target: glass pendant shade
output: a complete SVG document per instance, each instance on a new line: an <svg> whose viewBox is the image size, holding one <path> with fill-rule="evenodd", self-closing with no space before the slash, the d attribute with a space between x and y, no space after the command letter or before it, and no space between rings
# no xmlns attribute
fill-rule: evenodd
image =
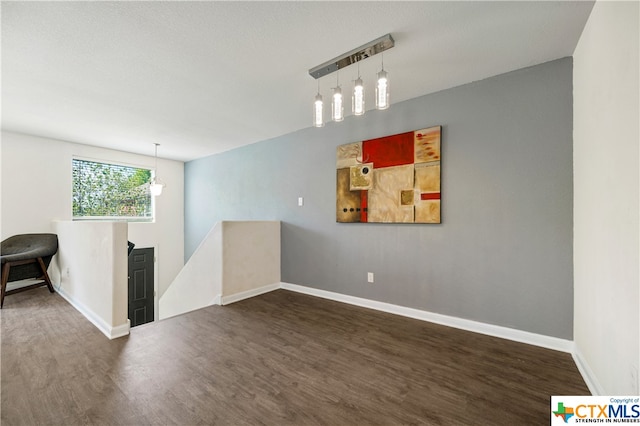
<svg viewBox="0 0 640 426"><path fill-rule="evenodd" d="M364 88L362 79L359 77L355 80L354 87L352 98L352 113L357 116L363 115L365 111L365 107Z"/></svg>
<svg viewBox="0 0 640 426"><path fill-rule="evenodd" d="M162 192L164 185L155 181L155 179L151 182L150 187L150 192L152 196L158 196L162 194Z"/></svg>
<svg viewBox="0 0 640 426"><path fill-rule="evenodd" d="M332 117L333 121L338 122L343 121L344 117L344 113L343 98L340 86L333 89L332 106Z"/></svg>
<svg viewBox="0 0 640 426"><path fill-rule="evenodd" d="M383 69L377 74L376 97L376 108L380 110L388 109L389 105L389 84L387 72Z"/></svg>
<svg viewBox="0 0 640 426"><path fill-rule="evenodd" d="M313 109L313 127L324 127L323 114L323 100L322 96L318 93L315 98Z"/></svg>

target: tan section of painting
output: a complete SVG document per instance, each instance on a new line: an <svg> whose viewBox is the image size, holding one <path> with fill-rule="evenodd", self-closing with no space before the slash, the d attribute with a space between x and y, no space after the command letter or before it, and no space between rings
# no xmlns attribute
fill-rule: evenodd
<svg viewBox="0 0 640 426"><path fill-rule="evenodd" d="M350 190L365 190L371 188L372 180L373 163L368 163L350 167Z"/></svg>
<svg viewBox="0 0 640 426"><path fill-rule="evenodd" d="M441 152L440 148L441 142L441 126L437 126L429 128L414 131L414 153L415 163L422 163L426 162L439 161L441 157Z"/></svg>
<svg viewBox="0 0 640 426"><path fill-rule="evenodd" d="M360 191L350 191L350 168L337 169L337 182L336 205L336 222L360 222L360 212L356 209L360 209L361 202Z"/></svg>
<svg viewBox="0 0 640 426"><path fill-rule="evenodd" d="M343 145L337 147L336 156L336 169L342 169L361 164L362 160L362 142L356 142L352 143Z"/></svg>
<svg viewBox="0 0 640 426"><path fill-rule="evenodd" d="M416 204L415 209L415 223L440 223L440 200L421 200Z"/></svg>
<svg viewBox="0 0 640 426"><path fill-rule="evenodd" d="M414 186L414 165L405 165L403 166L392 167L377 169L373 170L373 182L372 187L368 192L368 222L395 222L410 223L414 221L414 207L411 205L401 205L401 198L402 191L411 190Z"/></svg>
<svg viewBox="0 0 640 426"><path fill-rule="evenodd" d="M440 162L426 163L415 164L415 188L420 192L440 192Z"/></svg>
<svg viewBox="0 0 640 426"><path fill-rule="evenodd" d="M401 205L406 206L413 205L414 203L414 190L402 190L401 193Z"/></svg>

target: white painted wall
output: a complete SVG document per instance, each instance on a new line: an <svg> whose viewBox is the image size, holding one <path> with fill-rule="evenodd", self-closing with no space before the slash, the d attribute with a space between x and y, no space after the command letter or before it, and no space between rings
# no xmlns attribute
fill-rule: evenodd
<svg viewBox="0 0 640 426"><path fill-rule="evenodd" d="M574 54L574 337L577 361L593 393L609 395L638 395L640 391L638 373L640 353L639 342L640 209L639 144L639 36L640 6L638 2L616 2L598 1L595 5Z"/></svg>
<svg viewBox="0 0 640 426"><path fill-rule="evenodd" d="M56 259L59 270L59 283L55 285L57 291L92 322L110 339L129 334L127 276L128 269L126 244L127 238L127 224L122 222L92 222L54 221L52 231L58 235L59 249Z"/></svg>
<svg viewBox="0 0 640 426"><path fill-rule="evenodd" d="M154 169L153 144L149 143L150 157L85 145L3 131L1 150L1 219L0 228L2 239L17 233L52 232L52 220L72 220L72 184L71 161L74 156ZM156 283L158 294L156 301L156 319L158 310L157 301L177 275L184 263L184 163L177 161L159 159L157 174L167 184L161 196L156 198L156 219L154 223L129 223L128 228L128 237L138 248L154 247L156 258ZM160 146L159 155L163 152Z"/></svg>
<svg viewBox="0 0 640 426"><path fill-rule="evenodd" d="M222 223L218 222L214 226L160 299L159 308L160 320L216 304L220 304L220 299L222 284Z"/></svg>
<svg viewBox="0 0 640 426"><path fill-rule="evenodd" d="M274 221L223 221L223 247L222 268L223 274L221 303L226 304L242 298L237 295L248 294L258 289L281 282L281 259L280 222Z"/></svg>
<svg viewBox="0 0 640 426"><path fill-rule="evenodd" d="M160 318L162 319L188 312L215 304L227 304L280 288L281 245L280 221L222 221L215 224L187 262L182 270L160 300Z"/></svg>

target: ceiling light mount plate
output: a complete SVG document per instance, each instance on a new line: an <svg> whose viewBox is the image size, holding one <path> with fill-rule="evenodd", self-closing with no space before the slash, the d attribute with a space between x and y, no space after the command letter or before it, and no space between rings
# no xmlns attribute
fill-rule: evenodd
<svg viewBox="0 0 640 426"><path fill-rule="evenodd" d="M324 76L346 67L359 61L370 57L389 49L395 45L395 42L391 34L387 34L381 37L348 52L322 64L310 69L309 74L316 79L320 78Z"/></svg>

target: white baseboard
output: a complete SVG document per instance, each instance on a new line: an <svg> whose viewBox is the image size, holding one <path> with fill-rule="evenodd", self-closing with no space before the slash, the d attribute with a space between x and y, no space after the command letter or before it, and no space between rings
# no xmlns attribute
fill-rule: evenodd
<svg viewBox="0 0 640 426"><path fill-rule="evenodd" d="M576 345L572 354L575 363L586 384L590 391L592 395L597 396L606 395L604 390L597 378L579 350Z"/></svg>
<svg viewBox="0 0 640 426"><path fill-rule="evenodd" d="M84 316L106 336L110 339L113 339L124 336L129 334L130 330L130 322L128 318L126 323L113 327L107 323L90 309L80 302L76 300L67 293L65 291L61 286L55 289L65 300Z"/></svg>
<svg viewBox="0 0 640 426"><path fill-rule="evenodd" d="M342 294L289 283L281 282L280 288L349 304L363 307L425 321L510 340L550 349L569 353L573 353L573 342L569 340L523 331L505 327L483 323L401 306Z"/></svg>
<svg viewBox="0 0 640 426"><path fill-rule="evenodd" d="M113 327L111 328L111 332L109 337L110 339L114 339L128 335L130 332L130 318L129 320L128 318L126 323L119 326Z"/></svg>
<svg viewBox="0 0 640 426"><path fill-rule="evenodd" d="M281 288L281 283L273 283L265 286L226 296L221 296L219 304L224 305L230 304L236 302L249 298L257 296L262 294L276 290Z"/></svg>
<svg viewBox="0 0 640 426"><path fill-rule="evenodd" d="M173 306L171 308L171 312L167 314L166 312L168 309L160 303L158 308L162 311L159 314L159 321L178 316L201 309L214 305L220 305L220 295L216 295L210 302L202 304L195 306L192 305L186 308L183 306L179 307Z"/></svg>

